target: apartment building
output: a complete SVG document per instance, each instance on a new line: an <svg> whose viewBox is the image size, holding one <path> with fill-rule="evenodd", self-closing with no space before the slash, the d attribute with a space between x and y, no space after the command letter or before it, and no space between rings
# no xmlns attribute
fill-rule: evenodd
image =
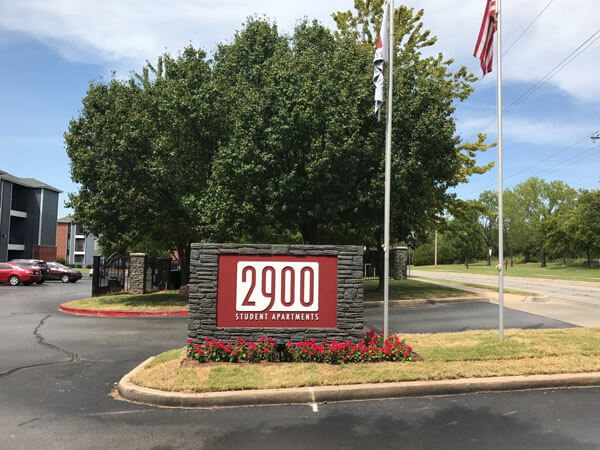
<svg viewBox="0 0 600 450"><path fill-rule="evenodd" d="M54 261L56 257L56 222L58 211L58 197L62 191L33 178L20 178L0 170L0 262L18 258L33 258Z"/></svg>
<svg viewBox="0 0 600 450"><path fill-rule="evenodd" d="M71 265L78 265L85 267L93 264L93 257L99 254L96 237L86 232L82 225L74 222L72 216L66 216L58 220L56 231L57 257L63 258L66 264Z"/></svg>

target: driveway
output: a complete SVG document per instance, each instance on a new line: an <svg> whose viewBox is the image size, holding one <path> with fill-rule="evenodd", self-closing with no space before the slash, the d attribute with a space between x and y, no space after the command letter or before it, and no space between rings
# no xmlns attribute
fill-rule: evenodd
<svg viewBox="0 0 600 450"><path fill-rule="evenodd" d="M536 314L586 327L600 327L600 283L566 280L556 280L533 278L512 277L504 275L504 287L508 288L537 293L540 297L528 297L520 295L504 295L505 306L525 312ZM410 275L435 280L448 280L475 283L494 287L498 287L498 277L487 275L422 271L412 269ZM497 301L497 293L491 297Z"/></svg>

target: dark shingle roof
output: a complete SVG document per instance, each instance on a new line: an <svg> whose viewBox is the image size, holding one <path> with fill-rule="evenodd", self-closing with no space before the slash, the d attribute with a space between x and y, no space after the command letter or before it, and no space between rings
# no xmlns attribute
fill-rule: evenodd
<svg viewBox="0 0 600 450"><path fill-rule="evenodd" d="M31 188L39 188L54 191L58 193L62 193L62 191L38 180L33 178L20 178L12 175L4 171L0 170L0 179L3 179L12 183Z"/></svg>

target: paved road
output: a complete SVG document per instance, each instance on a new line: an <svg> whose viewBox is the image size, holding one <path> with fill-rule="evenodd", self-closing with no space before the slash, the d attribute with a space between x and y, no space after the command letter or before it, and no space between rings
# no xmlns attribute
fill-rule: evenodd
<svg viewBox="0 0 600 450"><path fill-rule="evenodd" d="M505 271L504 284L505 287L525 291L538 293L555 299L583 303L600 306L600 283L565 280L553 280L547 279L515 277L507 276ZM435 279L452 280L482 284L498 287L498 277L489 275L455 273L449 272L435 272L416 270L411 270L411 275L416 276Z"/></svg>
<svg viewBox="0 0 600 450"><path fill-rule="evenodd" d="M186 318L102 318L70 316L56 310L62 301L89 295L90 285L88 280L74 284L47 283L41 286L17 287L0 286L0 449L157 448L376 448L558 448L583 449L600 448L600 432L596 425L600 410L600 389L553 390L372 401L318 405L317 411L308 405L200 410L158 408L115 400L108 394L120 377L152 354L184 345L187 322ZM454 328L474 327L473 323L494 326L495 305L484 304L460 305L434 305L421 308L392 309L392 326L405 329L410 326L442 331L452 322ZM511 319L524 326L570 326L536 316L515 312ZM366 311L366 324L378 321L382 310Z"/></svg>
<svg viewBox="0 0 600 450"><path fill-rule="evenodd" d="M504 276L504 287L516 289L540 294L541 298L527 298L525 296L505 295L505 306L524 312L536 314L585 327L600 327L600 283L589 282L527 278ZM498 283L498 276L444 272L435 272L411 270L411 275L436 280L451 280L482 284L497 287Z"/></svg>

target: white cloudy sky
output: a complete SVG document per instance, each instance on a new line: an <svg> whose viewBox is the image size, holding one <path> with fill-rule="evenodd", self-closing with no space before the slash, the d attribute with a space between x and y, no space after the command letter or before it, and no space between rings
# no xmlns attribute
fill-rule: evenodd
<svg viewBox="0 0 600 450"><path fill-rule="evenodd" d="M44 95L44 90L23 93L30 111L35 108L41 131L36 131L26 119L18 120L12 108L20 102L0 102L0 119L6 118L4 128L0 120L0 153L18 150L18 154L36 156L41 144L50 147L43 152L57 152L56 167L45 174L49 167L27 164L16 157L2 168L19 176L35 176L68 191L75 189L68 179L68 164L61 139L69 119L75 115L89 80L105 76L113 69L121 73L140 68L146 59L153 61L164 50L175 52L190 43L211 53L219 42L228 41L249 15L264 15L276 21L282 30L291 31L297 21L305 17L333 26L331 12L353 8L353 0L305 1L269 0L173 0L169 2L154 0L0 0L0 47L5 63L0 72L1 89L14 99L20 89L25 90L42 77L47 86L52 86L52 77L68 79L68 86L60 84L61 96ZM598 188L600 177L600 142L594 147L589 137L600 128L600 43L599 39L507 115L504 121L505 153L505 175L510 180L511 173L524 172L512 184L534 175L560 178L576 188ZM506 50L543 8L548 8L503 58L504 106L510 104L589 38L600 38L600 2L586 0L537 0L528 2L503 0L503 43ZM425 9L425 24L439 39L437 49L479 75L479 67L472 54L484 7L484 0L406 0L405 5ZM495 115L495 72L476 84L476 94L457 109L458 132L465 140L470 138ZM476 196L483 189L493 189L496 173L479 176L457 192L463 197ZM484 130L495 140L494 123ZM20 55L31 55L36 61L27 61ZM482 162L496 158L491 154L482 158Z"/></svg>

